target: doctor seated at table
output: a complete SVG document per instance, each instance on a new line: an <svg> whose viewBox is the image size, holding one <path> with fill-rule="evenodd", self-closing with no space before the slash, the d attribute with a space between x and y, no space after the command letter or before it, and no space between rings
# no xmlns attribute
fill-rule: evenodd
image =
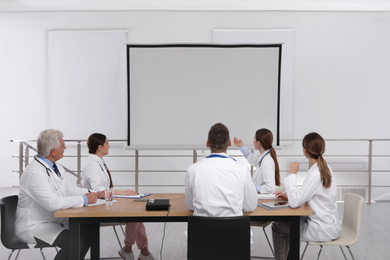
<svg viewBox="0 0 390 260"><path fill-rule="evenodd" d="M49 129L41 132L37 140L38 154L25 169L20 180L19 191L19 198L16 212L15 229L16 236L23 242L28 243L31 248L39 241L61 248L54 259L68 259L69 250L69 232L66 218L55 218L54 213L61 209L82 207L87 204L96 202L97 198L104 198L104 192L97 193L88 191L87 189L79 188L65 179L65 171L61 165L55 163L64 156L63 155L66 148L63 138L62 132L53 129ZM81 250L79 255L83 260L93 241L98 238L90 224L82 224L80 228Z"/></svg>

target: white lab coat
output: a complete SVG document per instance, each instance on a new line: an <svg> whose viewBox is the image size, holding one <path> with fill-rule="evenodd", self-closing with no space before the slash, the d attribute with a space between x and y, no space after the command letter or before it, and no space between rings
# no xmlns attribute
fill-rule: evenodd
<svg viewBox="0 0 390 260"><path fill-rule="evenodd" d="M306 177L302 185L301 190L297 188L296 174L291 174L284 179L286 195L287 194L290 207L295 208L299 207L307 202L313 212L313 216L301 217L301 241L329 241L338 238L341 230L340 222L337 218L337 188L333 177L332 180L331 187L327 188L323 187L318 166L317 163L310 168ZM331 168L328 166L332 175L333 175Z"/></svg>
<svg viewBox="0 0 390 260"><path fill-rule="evenodd" d="M185 199L187 206L190 210L194 210L194 215L199 216L219 217L236 216L242 216L244 211L255 211L258 201L256 189L247 167L235 161L231 158L222 158L216 157L214 158L206 158L190 166L187 171L185 181ZM224 152L217 155L227 156Z"/></svg>
<svg viewBox="0 0 390 260"><path fill-rule="evenodd" d="M275 193L276 186L275 183L275 165L274 161L269 152L271 150L265 150L260 156L256 156L252 153L249 154L246 159L247 159L248 163L255 167L257 167L252 177L255 185L260 185L260 190L256 190L261 193ZM263 158L260 168L259 165L259 161Z"/></svg>
<svg viewBox="0 0 390 260"><path fill-rule="evenodd" d="M86 194L88 190L79 188L74 184L69 183L65 178L61 178L41 159L35 157L26 168L20 180L19 189L19 199L16 212L15 229L15 234L20 240L29 244L36 244L34 236L50 244L52 244L57 237L63 230L67 228L67 219L63 218L55 218L54 214L56 210L68 208L81 207L84 205L84 198L80 195ZM62 176L66 174L62 166L57 163L57 166Z"/></svg>
<svg viewBox="0 0 390 260"><path fill-rule="evenodd" d="M100 191L104 190L109 187L110 181L109 176L103 163L102 159L98 156L94 154L89 154L89 157L85 164L83 168L82 179L82 184L84 188L96 191Z"/></svg>

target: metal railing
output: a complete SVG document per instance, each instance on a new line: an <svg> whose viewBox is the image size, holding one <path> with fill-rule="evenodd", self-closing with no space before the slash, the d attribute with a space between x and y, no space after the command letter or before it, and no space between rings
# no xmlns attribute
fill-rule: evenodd
<svg viewBox="0 0 390 260"><path fill-rule="evenodd" d="M360 154L356 154L352 151L342 154L332 154L326 153L326 158L328 162L332 158L362 158L363 162L367 162L367 169L353 170L349 169L333 170L334 172L355 173L367 173L367 182L362 185L338 185L338 187L358 187L367 189L367 201L371 205L372 197L372 188L390 188L390 185L372 185L373 173L390 173L390 169L374 169L373 164L373 159L378 158L390 158L390 154L383 153L377 154L373 154L373 143L385 143L390 142L390 139L326 139L327 147L331 141L337 143L344 142L349 144L353 143L366 143L366 149L367 153ZM141 186L139 183L139 174L145 172L158 172L162 173L183 172L187 170L141 170L140 163L140 158L162 158L166 157L177 158L191 158L194 164L200 157L204 157L204 154L209 152L205 149L180 148L179 150L183 150L192 151L192 155L184 154L140 154L143 150L138 149L134 150L134 154L124 154L110 155L110 157L123 158L134 158L134 168L117 171L118 172L134 172L134 185L136 192ZM16 172L21 176L25 168L33 156L29 154L31 150L36 152L36 148L29 143L35 143L35 140L11 140L11 142L19 143L19 155L13 157L19 159L19 168ZM68 146L71 142L76 145L76 154L65 156L75 158L76 162L76 170L72 170L68 167L64 167L65 170L77 178L77 184L80 184L82 171L81 162L81 158L87 156L82 154L82 144L87 140L65 140ZM296 143L300 145L301 139L285 139L280 142L288 142L293 144L277 151L279 162L285 160L288 162L294 161L298 158L304 158L299 148L300 153L286 153L285 150L294 150L289 147ZM123 144L124 147L127 140L110 140L110 143ZM166 186L170 187L175 186L185 186L183 185L162 185L143 185L143 186ZM288 172L288 166L285 170L281 166L281 172ZM147 150L154 150L150 146ZM239 153L233 157L241 156ZM157 150L162 150L160 146Z"/></svg>

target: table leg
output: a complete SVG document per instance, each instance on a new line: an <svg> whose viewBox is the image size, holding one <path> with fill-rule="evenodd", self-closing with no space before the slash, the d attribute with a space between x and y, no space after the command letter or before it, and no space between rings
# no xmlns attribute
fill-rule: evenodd
<svg viewBox="0 0 390 260"><path fill-rule="evenodd" d="M288 260L299 260L300 254L300 217L298 216L292 216L290 222L290 247Z"/></svg>
<svg viewBox="0 0 390 260"><path fill-rule="evenodd" d="M69 260L76 260L80 259L80 224L77 218L69 218L69 237L70 235L69 244Z"/></svg>
<svg viewBox="0 0 390 260"><path fill-rule="evenodd" d="M91 251L91 260L98 259L96 260L100 259L100 223L93 223L92 225L94 229L94 231L95 237L91 246L90 253Z"/></svg>

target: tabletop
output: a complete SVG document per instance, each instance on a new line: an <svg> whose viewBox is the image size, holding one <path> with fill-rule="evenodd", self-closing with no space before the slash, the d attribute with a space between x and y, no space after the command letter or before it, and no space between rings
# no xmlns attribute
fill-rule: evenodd
<svg viewBox="0 0 390 260"><path fill-rule="evenodd" d="M115 198L117 201L110 206L106 205L65 209L59 210L55 213L55 217L77 218L82 217L148 217L146 216L155 217L167 217L167 211L146 211L146 201L141 201L135 202L134 199L126 198ZM169 212L168 217L184 217L192 215L193 211L189 211L185 203L185 197L184 193L154 193L147 197L149 199L169 199L171 207ZM307 216L313 213L309 206L307 204L295 209L290 208L266 209L258 206L254 212L244 212L244 215L255 216ZM259 200L259 202L269 202L273 200Z"/></svg>

